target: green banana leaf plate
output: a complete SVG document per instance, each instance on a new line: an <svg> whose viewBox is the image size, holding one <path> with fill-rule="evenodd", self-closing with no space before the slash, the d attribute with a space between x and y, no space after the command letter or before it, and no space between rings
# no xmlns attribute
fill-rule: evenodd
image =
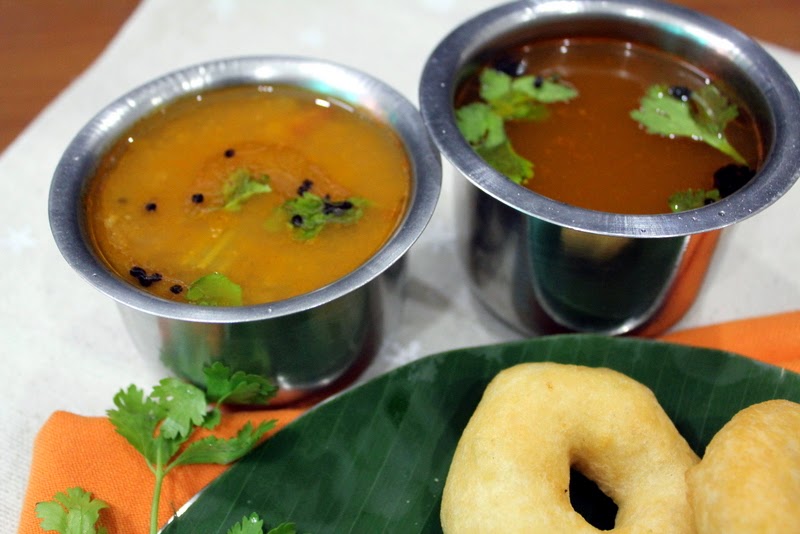
<svg viewBox="0 0 800 534"><path fill-rule="evenodd" d="M693 449L701 456L710 438L741 408L767 399L784 398L800 402L800 375L730 353L645 340L588 335L563 335L452 351L425 357L337 396L309 411L233 466L201 492L191 505L163 529L164 534L226 533L233 524L255 511L269 526L291 520L302 533L440 533L439 505L451 458L462 431L480 399L484 388L498 371L521 362L551 361L617 369L650 387ZM584 498L595 499L589 491Z"/></svg>

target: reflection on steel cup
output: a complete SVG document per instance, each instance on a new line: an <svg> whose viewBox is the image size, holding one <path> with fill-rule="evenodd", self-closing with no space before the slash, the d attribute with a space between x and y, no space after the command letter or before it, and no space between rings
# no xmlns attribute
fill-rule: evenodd
<svg viewBox="0 0 800 534"><path fill-rule="evenodd" d="M327 61L299 57L269 56L223 59L193 66L167 74L127 93L99 112L76 136L66 150L54 174L49 197L50 223L57 245L68 263L96 288L118 302L125 323L136 345L146 356L159 358L179 376L202 384L204 365L219 360L234 369L259 374L273 380L280 389L274 403L287 403L350 380L375 356L388 326L397 320L401 303L405 254L427 225L437 202L441 184L441 160L415 107L397 91L365 73ZM397 228L380 250L354 271L327 286L296 297L253 306L215 307L163 300L118 278L104 265L85 234L83 219L83 191L105 151L135 122L158 107L188 94L234 85L273 83L291 84L325 94L361 108L388 124L401 139L410 163L411 189L407 210Z"/></svg>
<svg viewBox="0 0 800 534"><path fill-rule="evenodd" d="M760 212L781 197L800 178L800 94L789 76L761 46L737 30L721 22L682 7L645 0L576 1L532 0L502 5L471 18L445 36L431 54L422 73L419 92L422 116L437 146L467 180L461 180L457 219L465 222L459 244L474 291L487 309L520 332L530 335L572 331L577 332L654 335L674 324L690 307L700 287L721 230ZM456 125L452 100L457 86L476 65L475 60L483 52L530 41L571 37L604 37L636 43L670 53L725 82L754 117L765 157L755 177L739 191L710 205L686 212L645 215L615 214L584 209L550 199L511 182L477 155L461 136Z"/></svg>

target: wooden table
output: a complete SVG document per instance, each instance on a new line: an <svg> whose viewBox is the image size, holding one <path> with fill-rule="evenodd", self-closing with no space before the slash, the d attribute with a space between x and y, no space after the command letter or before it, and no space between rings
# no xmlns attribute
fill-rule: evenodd
<svg viewBox="0 0 800 534"><path fill-rule="evenodd" d="M140 0L0 0L0 150L4 149L47 104L97 57L138 4ZM675 3L687 6L716 17L759 39L800 51L800 0L676 0Z"/></svg>

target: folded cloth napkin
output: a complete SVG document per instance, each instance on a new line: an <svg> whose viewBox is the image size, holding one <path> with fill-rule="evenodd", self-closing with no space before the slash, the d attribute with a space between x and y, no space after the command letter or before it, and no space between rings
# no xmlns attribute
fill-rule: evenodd
<svg viewBox="0 0 800 534"><path fill-rule="evenodd" d="M790 312L755 318L727 322L719 324L683 330L660 336L661 340L669 342L728 351L740 354L800 373L800 311Z"/></svg>
<svg viewBox="0 0 800 534"><path fill-rule="evenodd" d="M110 533L141 534L147 533L153 483L153 477L140 456L114 429L105 417L85 417L63 412L53 414L40 431L35 442L29 484L24 501L19 530L20 534L40 533L39 519L35 515L35 503L51 500L55 494L77 486L82 487L111 506L101 514L103 524ZM671 342L730 351L800 372L800 311L679 331L659 338ZM160 524L164 524L170 516L202 488L224 471L225 466L209 465L189 465L175 468L165 480L160 506ZM266 420L277 419L276 431L303 413L307 406L289 408L233 412L226 415L214 434L223 437L231 437L247 420L256 424ZM200 437L208 434L202 431Z"/></svg>

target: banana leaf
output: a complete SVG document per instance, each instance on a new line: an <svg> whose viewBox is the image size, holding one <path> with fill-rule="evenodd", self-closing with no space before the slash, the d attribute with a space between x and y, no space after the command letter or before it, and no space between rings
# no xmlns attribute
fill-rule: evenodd
<svg viewBox="0 0 800 534"><path fill-rule="evenodd" d="M439 512L442 490L457 441L489 381L499 370L521 362L546 361L608 367L625 373L650 387L693 449L701 456L708 441L737 411L753 403L778 397L800 402L800 375L730 353L637 339L586 335L564 335L451 351L423 358L346 392L314 408L230 468L197 496L196 500L164 528L165 534L224 533L236 522L256 511L269 526L291 520L302 533L440 533ZM577 500L602 499L589 491Z"/></svg>

